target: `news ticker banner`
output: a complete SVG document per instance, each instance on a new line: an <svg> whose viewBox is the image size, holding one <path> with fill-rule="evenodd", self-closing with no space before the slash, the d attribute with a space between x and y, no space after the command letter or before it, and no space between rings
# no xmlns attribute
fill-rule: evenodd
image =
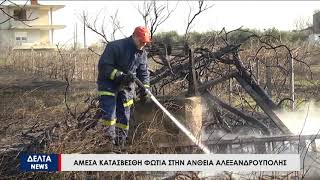
<svg viewBox="0 0 320 180"><path fill-rule="evenodd" d="M215 171L300 171L300 154L22 154L20 157L20 168L24 171L210 171L214 170Z"/></svg>

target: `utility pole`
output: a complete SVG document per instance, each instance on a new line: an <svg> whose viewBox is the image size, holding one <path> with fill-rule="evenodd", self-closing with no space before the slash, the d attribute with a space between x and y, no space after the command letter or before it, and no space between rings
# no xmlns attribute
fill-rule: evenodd
<svg viewBox="0 0 320 180"><path fill-rule="evenodd" d="M77 47L78 42L77 39L77 24L76 22L74 29L74 49L78 48Z"/></svg>
<svg viewBox="0 0 320 180"><path fill-rule="evenodd" d="M76 22L75 31L75 38L76 40L75 49L77 49L78 41L77 28L77 24Z"/></svg>
<svg viewBox="0 0 320 180"><path fill-rule="evenodd" d="M50 11L50 24L52 27L53 23L53 17L52 19L53 15L52 13L53 11L51 7L49 13ZM51 44L53 44L54 39L53 35L54 37L54 30L51 26L51 32L50 30L51 36Z"/></svg>
<svg viewBox="0 0 320 180"><path fill-rule="evenodd" d="M86 27L85 22L86 24L85 20L86 21L85 13L83 11L83 26L84 30L83 28L84 34L84 38L83 36L84 40L83 38L84 42L84 48L86 48Z"/></svg>
<svg viewBox="0 0 320 180"><path fill-rule="evenodd" d="M75 33L76 35L75 30L75 25L74 25L73 38L74 43L73 41L74 45L73 43L73 49L75 49L76 45L76 37Z"/></svg>

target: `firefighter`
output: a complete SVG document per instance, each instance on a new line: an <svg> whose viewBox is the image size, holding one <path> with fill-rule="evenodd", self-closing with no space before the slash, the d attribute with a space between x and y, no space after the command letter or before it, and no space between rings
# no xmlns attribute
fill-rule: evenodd
<svg viewBox="0 0 320 180"><path fill-rule="evenodd" d="M109 42L100 58L98 65L98 77L97 82L98 88L98 92L100 96L100 106L103 114L99 120L103 127L105 135L114 145L123 145L126 143L129 129L130 108L133 104L133 100L135 93L134 77L136 76L143 83L146 88L149 88L149 75L147 63L147 54L144 48L151 40L149 30L145 27L139 26L134 29L133 33L130 37ZM141 94L141 99L146 100L148 95L145 92Z"/></svg>

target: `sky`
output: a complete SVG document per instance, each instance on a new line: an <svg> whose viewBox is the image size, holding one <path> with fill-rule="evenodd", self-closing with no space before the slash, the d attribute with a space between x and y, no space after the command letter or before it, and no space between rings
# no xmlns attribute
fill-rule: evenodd
<svg viewBox="0 0 320 180"><path fill-rule="evenodd" d="M320 1L230 1L205 1L203 5L213 6L198 16L192 26L192 31L203 32L213 30L220 30L224 27L228 30L236 29L242 26L246 28L253 28L262 30L274 27L280 30L291 30L296 29L298 23L312 22L312 16L315 10L320 10ZM142 17L138 12L137 8L143 4L143 1L59 1L39 0L39 4L56 4L65 5L64 8L54 12L53 20L54 24L62 24L67 25L65 29L56 31L54 39L55 43L64 44L73 43L75 27L77 25L78 42L83 44L83 25L79 17L83 11L87 12L91 22L98 16L97 24L99 28L104 23L106 31L110 30L109 18L118 10L118 18L123 31L116 34L116 39L131 35L134 27L145 24ZM187 23L188 14L191 6L193 14L197 9L197 1L169 1L169 8L172 9L176 6L175 10L168 20L161 25L156 32L172 31L176 31L180 34L184 33ZM87 30L87 44L91 44L99 41L99 37L94 33ZM168 1L160 1L159 4L166 4ZM105 17L105 23L101 22Z"/></svg>

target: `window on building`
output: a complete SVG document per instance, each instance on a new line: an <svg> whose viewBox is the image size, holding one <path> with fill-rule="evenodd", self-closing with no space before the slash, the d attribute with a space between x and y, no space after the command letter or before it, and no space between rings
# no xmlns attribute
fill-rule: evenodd
<svg viewBox="0 0 320 180"><path fill-rule="evenodd" d="M15 37L16 43L17 45L21 45L22 43L26 43L28 40L27 36L27 32L15 32Z"/></svg>
<svg viewBox="0 0 320 180"><path fill-rule="evenodd" d="M13 17L19 20L26 20L26 10L21 8L17 9L14 9L13 13Z"/></svg>

